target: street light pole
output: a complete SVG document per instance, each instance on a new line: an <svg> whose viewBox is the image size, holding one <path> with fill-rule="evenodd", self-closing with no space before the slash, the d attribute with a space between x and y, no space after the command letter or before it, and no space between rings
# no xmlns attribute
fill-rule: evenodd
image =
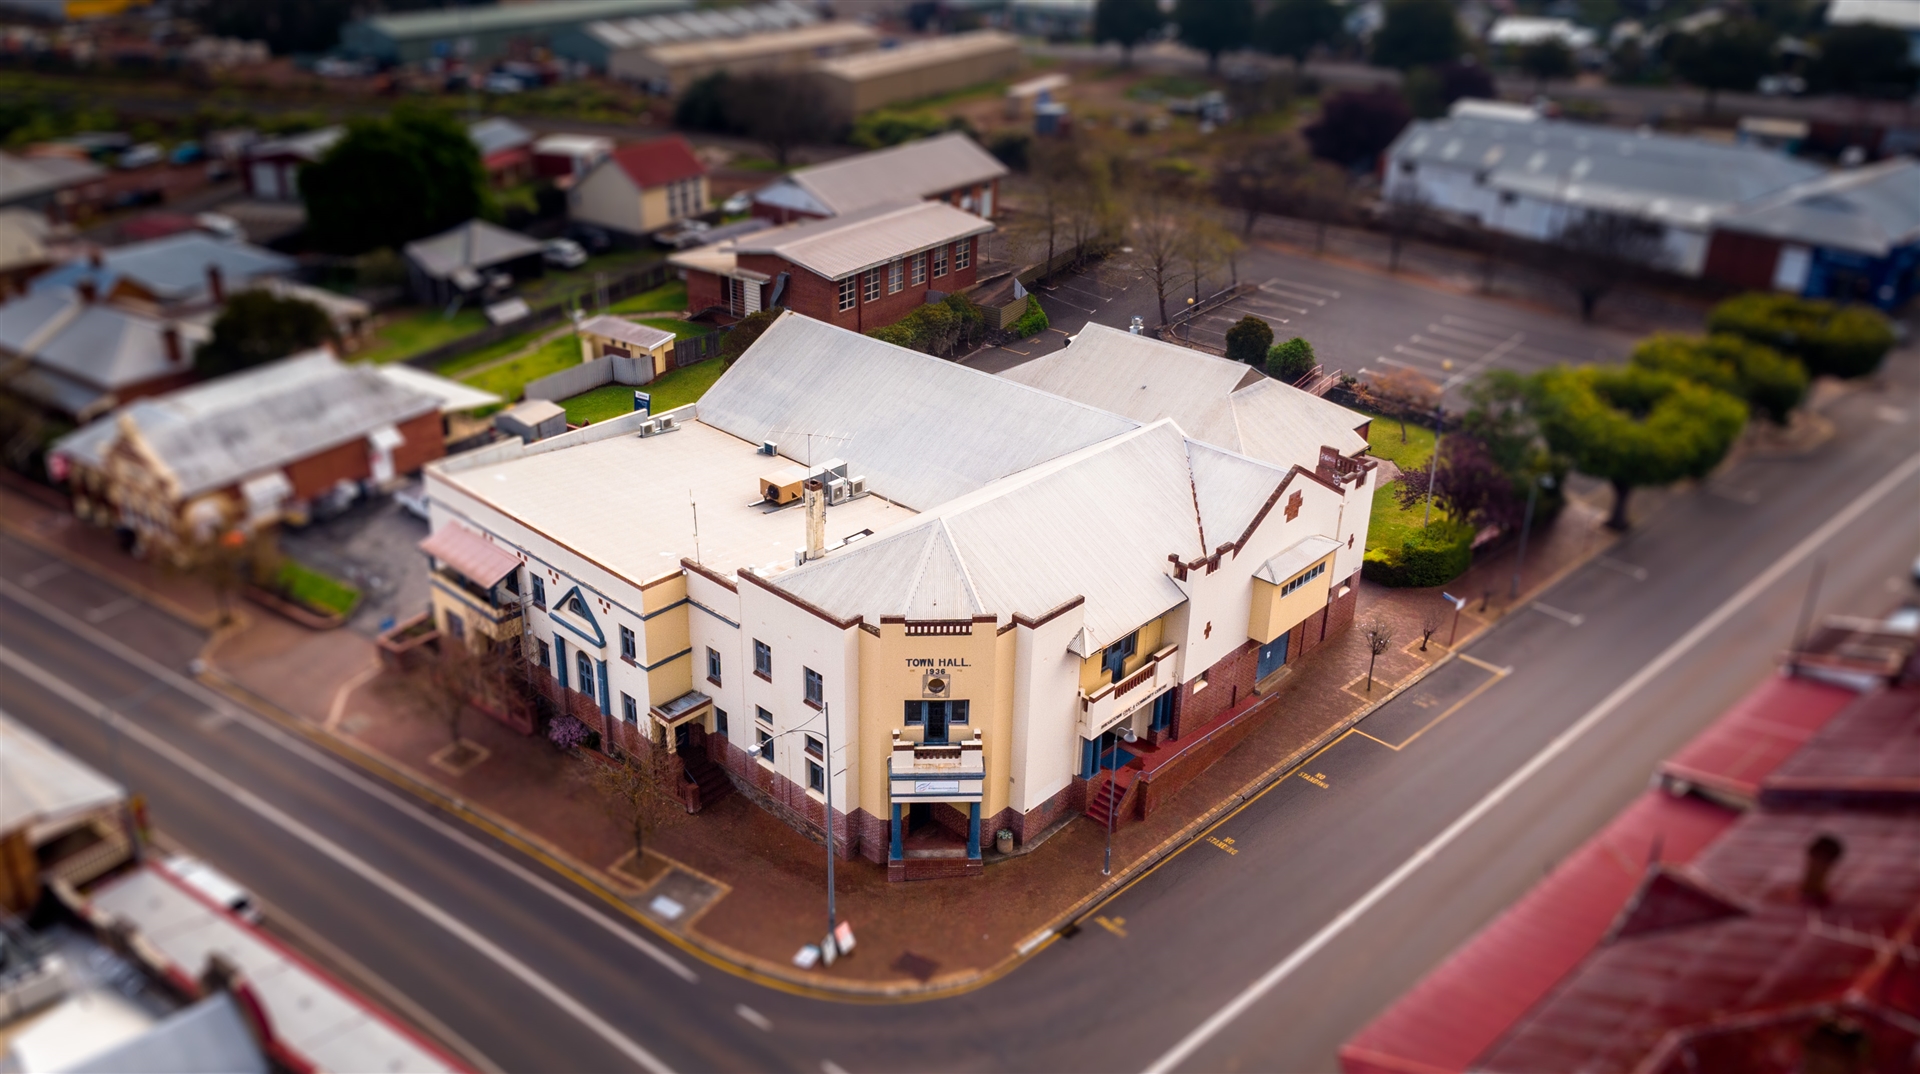
<svg viewBox="0 0 1920 1074"><path fill-rule="evenodd" d="M1516 558L1516 562L1510 585L1510 600L1517 598L1521 581L1521 577L1538 491L1540 487L1553 488L1553 479L1551 475L1541 475L1537 480L1529 483L1529 493L1526 512Z"/></svg>
<svg viewBox="0 0 1920 1074"><path fill-rule="evenodd" d="M835 903L834 859L832 812L832 782L834 775L834 757L831 736L831 723L830 704L823 700L822 712L824 728L825 754L823 759L824 775L826 850L827 849L827 898L828 926L827 935L831 943L837 922Z"/></svg>
<svg viewBox="0 0 1920 1074"><path fill-rule="evenodd" d="M1429 480L1427 486L1426 502L1423 514L1423 529L1429 525L1434 492L1434 483L1437 472L1437 461L1442 434L1443 418L1443 409L1437 406L1435 413L1435 442L1430 462Z"/></svg>
<svg viewBox="0 0 1920 1074"><path fill-rule="evenodd" d="M1114 793L1114 785L1117 781L1117 768L1111 762L1111 752L1110 750L1108 767L1109 775L1109 804L1106 831L1106 844L1102 875L1111 876L1111 858L1114 815L1117 811L1118 805ZM1113 749L1117 750L1117 744Z"/></svg>

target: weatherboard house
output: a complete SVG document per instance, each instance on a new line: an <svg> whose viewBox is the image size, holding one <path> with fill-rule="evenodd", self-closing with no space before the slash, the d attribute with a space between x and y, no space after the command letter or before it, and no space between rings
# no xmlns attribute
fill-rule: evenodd
<svg viewBox="0 0 1920 1074"><path fill-rule="evenodd" d="M564 715L584 722L608 753L670 752L699 799L715 781L738 789L798 828L819 833L831 810L833 846L887 865L893 879L964 875L980 868L983 842L1002 829L1025 842L1084 810L1123 819L1175 785L1181 757L1205 759L1305 650L1350 622L1377 473L1363 455L1365 418L1273 381L1274 399L1234 398L1244 367L1184 396L1169 415L1122 413L906 350L809 317L783 313L698 402L660 415L641 412L531 443L505 442L428 465L433 615L446 636L521 646ZM1104 347L1133 374L1158 358L1165 383L1204 379L1215 359L1153 340L1120 343L1095 331L1072 346ZM1224 412L1285 427L1259 442L1209 443L1183 428Z"/></svg>

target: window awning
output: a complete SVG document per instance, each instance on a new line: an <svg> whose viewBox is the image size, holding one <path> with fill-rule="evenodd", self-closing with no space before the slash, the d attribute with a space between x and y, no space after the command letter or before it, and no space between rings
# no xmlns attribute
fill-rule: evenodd
<svg viewBox="0 0 1920 1074"><path fill-rule="evenodd" d="M1302 539L1269 560L1254 574L1254 578L1275 585L1282 585L1289 580L1338 547L1338 542L1326 536L1315 535Z"/></svg>
<svg viewBox="0 0 1920 1074"><path fill-rule="evenodd" d="M518 557L494 544L478 534L457 524L448 524L418 544L420 549L480 586L490 587L517 569L520 563Z"/></svg>

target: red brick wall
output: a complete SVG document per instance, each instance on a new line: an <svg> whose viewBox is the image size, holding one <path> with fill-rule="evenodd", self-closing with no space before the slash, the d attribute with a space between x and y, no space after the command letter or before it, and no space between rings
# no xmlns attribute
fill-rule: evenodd
<svg viewBox="0 0 1920 1074"><path fill-rule="evenodd" d="M886 266L881 266L881 297L872 302L860 301L850 310L839 311L839 283L816 275L773 255L740 255L739 266L774 277L783 272L791 273L782 304L796 312L854 331L863 332L894 323L925 302L928 289L954 294L976 283L979 253L977 237L964 241L974 244L974 255L967 269L955 271L951 252L946 276L932 278L930 254L927 281L917 286L911 282L911 263L903 267L903 287L898 293L885 294ZM693 273L689 273L689 309L704 308L694 299ZM711 297L704 305L719 303L717 279Z"/></svg>
<svg viewBox="0 0 1920 1074"><path fill-rule="evenodd" d="M1017 847L1038 837L1063 816L1084 813L1087 800L1087 782L1076 778L1042 804L1023 814L1009 807L991 816L982 817L981 836L983 848L991 847L997 831L1003 828L1013 830Z"/></svg>
<svg viewBox="0 0 1920 1074"><path fill-rule="evenodd" d="M1199 692L1194 692L1195 680L1181 686L1173 720L1173 736L1177 741L1186 731L1206 724L1252 693L1258 656L1259 644L1250 640L1206 670L1207 687Z"/></svg>
<svg viewBox="0 0 1920 1074"><path fill-rule="evenodd" d="M760 765L754 755L715 734L709 741L720 741L719 756L712 758L724 767L736 788L746 797L804 835L824 843L824 804L816 800L798 784ZM886 843L881 844L880 857L874 858L858 841L863 833L863 826L850 823L843 810L834 810L834 838L836 855L844 859L861 852L874 861L885 860Z"/></svg>
<svg viewBox="0 0 1920 1074"><path fill-rule="evenodd" d="M716 274L691 270L687 270L687 313L695 313L721 304L721 278Z"/></svg>
<svg viewBox="0 0 1920 1074"><path fill-rule="evenodd" d="M1715 231L1710 237L1702 276L1746 289L1757 290L1771 290L1781 244L1778 240L1726 231Z"/></svg>
<svg viewBox="0 0 1920 1074"><path fill-rule="evenodd" d="M363 480L370 477L370 448L365 438L358 438L291 463L285 469L294 489L295 499L307 500L328 490L342 480ZM431 411L397 426L405 441L394 453L395 472L402 474L416 472L427 463L444 455L445 447L440 414L436 411Z"/></svg>
<svg viewBox="0 0 1920 1074"><path fill-rule="evenodd" d="M1354 617L1357 602L1358 580L1356 576L1335 585L1335 592L1341 583L1348 587L1347 596L1332 600L1321 611L1310 616L1291 630L1287 662L1292 663L1349 627Z"/></svg>

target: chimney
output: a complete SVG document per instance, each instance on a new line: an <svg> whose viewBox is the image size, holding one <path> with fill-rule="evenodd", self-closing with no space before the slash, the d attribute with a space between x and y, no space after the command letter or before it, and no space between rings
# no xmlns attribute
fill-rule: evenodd
<svg viewBox="0 0 1920 1074"><path fill-rule="evenodd" d="M216 305L224 304L225 296L223 275L218 265L209 263L206 270L206 274L211 301Z"/></svg>
<svg viewBox="0 0 1920 1074"><path fill-rule="evenodd" d="M83 278L76 283L76 289L83 304L91 305L97 300L98 294L97 282L90 278Z"/></svg>
<svg viewBox="0 0 1920 1074"><path fill-rule="evenodd" d="M183 362L183 356L181 338L177 326L168 323L163 330L163 338L168 364L177 366Z"/></svg>
<svg viewBox="0 0 1920 1074"><path fill-rule="evenodd" d="M811 561L824 557L824 543L826 500L824 483L819 477L807 479L803 487L804 508L806 519L806 560Z"/></svg>
<svg viewBox="0 0 1920 1074"><path fill-rule="evenodd" d="M1844 845L1838 838L1830 834L1821 834L1808 845L1800 893L1802 901L1818 906L1827 905L1831 900L1828 884L1828 878L1833 868L1844 854Z"/></svg>

